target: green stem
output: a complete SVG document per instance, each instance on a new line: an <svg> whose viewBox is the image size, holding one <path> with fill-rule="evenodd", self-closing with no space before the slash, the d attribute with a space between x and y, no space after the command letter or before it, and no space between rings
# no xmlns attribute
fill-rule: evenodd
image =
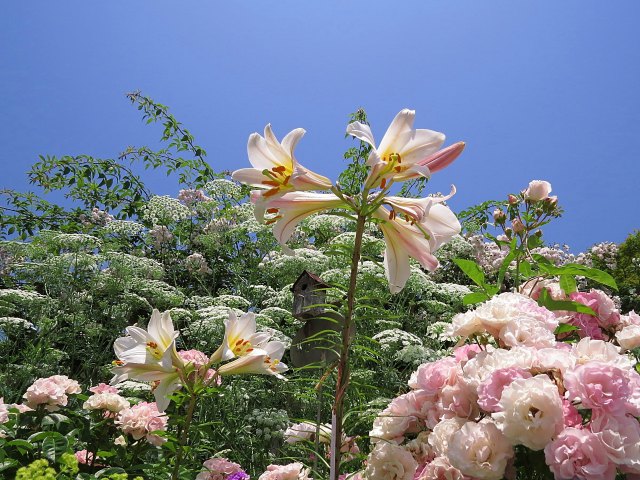
<svg viewBox="0 0 640 480"><path fill-rule="evenodd" d="M184 448L187 443L190 426L194 414L196 402L196 392L191 392L184 425L180 435L179 443L179 447L177 452L176 461L172 475L172 480L178 480L179 476L181 462L183 458Z"/></svg>
<svg viewBox="0 0 640 480"><path fill-rule="evenodd" d="M362 240L367 217L359 212L357 219L356 232L351 267L350 281L347 296L347 309L342 332L342 344L338 366L336 386L336 393L332 413L331 455L330 472L330 480L337 480L340 472L340 461L342 442L344 399L349 382L349 350L351 342L351 335L358 268L361 254Z"/></svg>

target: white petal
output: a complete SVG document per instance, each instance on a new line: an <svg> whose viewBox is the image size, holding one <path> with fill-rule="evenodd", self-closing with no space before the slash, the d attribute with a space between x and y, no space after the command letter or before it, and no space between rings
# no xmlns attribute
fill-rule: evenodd
<svg viewBox="0 0 640 480"><path fill-rule="evenodd" d="M429 243L431 247L431 252L435 251L438 247L449 240L461 231L461 226L457 218L449 208L440 204L434 204L431 209L428 216L424 218L421 224L430 235Z"/></svg>
<svg viewBox="0 0 640 480"><path fill-rule="evenodd" d="M262 181L268 180L262 172L263 171L253 168L243 168L237 170L232 173L232 178L236 181L252 186L266 188L266 185L262 184Z"/></svg>
<svg viewBox="0 0 640 480"><path fill-rule="evenodd" d="M264 132L266 141L269 149L271 153L278 163L280 165L284 165L291 169L293 168L292 161L292 157L288 151L286 151L277 139L271 128L269 123L265 128Z"/></svg>
<svg viewBox="0 0 640 480"><path fill-rule="evenodd" d="M294 156L294 151L297 145L297 144L306 132L303 128L297 128L288 133L282 140L282 147L289 155L292 159Z"/></svg>
<svg viewBox="0 0 640 480"><path fill-rule="evenodd" d="M280 165L276 157L274 157L268 145L266 140L257 133L254 133L250 135L247 146L248 157L251 164L257 169L261 171L265 169L270 169Z"/></svg>
<svg viewBox="0 0 640 480"><path fill-rule="evenodd" d="M444 134L439 132L423 129L415 130L402 149L402 162L406 164L413 164L425 159L440 148L444 142L445 138Z"/></svg>
<svg viewBox="0 0 640 480"><path fill-rule="evenodd" d="M351 135L369 144L375 149L375 142L374 137L369 126L360 122L356 121L351 123L347 126L347 134Z"/></svg>
<svg viewBox="0 0 640 480"><path fill-rule="evenodd" d="M410 134L412 130L415 117L415 111L407 109L404 109L398 113L387 130L377 150L383 154L386 152L393 153L393 152L398 153L406 143L408 140L407 134Z"/></svg>
<svg viewBox="0 0 640 480"><path fill-rule="evenodd" d="M168 407L170 402L169 395L181 387L181 383L177 375L172 375L164 378L160 382L157 386L154 391L154 395L159 412L163 412Z"/></svg>

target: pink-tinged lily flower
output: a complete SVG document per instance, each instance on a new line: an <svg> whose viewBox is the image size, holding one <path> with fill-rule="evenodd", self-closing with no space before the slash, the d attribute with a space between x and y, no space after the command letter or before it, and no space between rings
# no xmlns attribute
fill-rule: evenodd
<svg viewBox="0 0 640 480"><path fill-rule="evenodd" d="M464 143L460 142L442 150L438 151L445 139L444 134L430 130L413 128L415 110L404 109L396 115L377 148L370 126L355 121L347 126L347 133L371 145L373 147L366 164L372 167L365 184L367 188L386 187L388 180L403 181L420 177L428 177L433 172L443 168L453 162L464 148Z"/></svg>
<svg viewBox="0 0 640 480"><path fill-rule="evenodd" d="M265 222L274 224L273 231L274 235L286 253L290 254L293 252L285 245L292 235L297 225L307 217L318 212L348 206L345 202L334 194L324 194L308 192L290 192L280 197L276 197L263 202L259 192L254 191L250 193L252 202L256 204L255 214L259 221L264 221L264 212L276 215Z"/></svg>
<svg viewBox="0 0 640 480"><path fill-rule="evenodd" d="M372 216L380 220L379 227L383 233L386 245L384 256L385 273L392 293L397 293L404 287L411 273L409 257L416 259L426 270L433 271L438 267L439 263L437 259L433 254L438 247L460 232L461 226L458 220L448 207L434 202L419 222L398 217L394 213L381 206Z"/></svg>
<svg viewBox="0 0 640 480"><path fill-rule="evenodd" d="M169 312L160 313L157 309L154 309L146 331L140 327L130 326L126 328L128 336L119 338L114 342L114 350L119 360L128 363L139 363L156 362L162 359L167 349L171 348L175 349L174 341L179 334L174 328Z"/></svg>
<svg viewBox="0 0 640 480"><path fill-rule="evenodd" d="M244 314L238 319L234 312L230 310L228 319L224 321L225 327L225 332L223 341L221 345L211 357L210 361L214 363L248 355L264 354L265 352L259 348L268 341L271 335L265 332L256 332L256 325L255 314L250 312Z"/></svg>
<svg viewBox="0 0 640 480"><path fill-rule="evenodd" d="M185 367L184 363L177 353L173 341L158 361L142 362L136 363L119 360L114 362L116 366L112 369L114 376L111 381L111 385L115 385L128 379L154 383L153 393L160 411L164 411L168 406L170 402L168 396L182 385L180 373Z"/></svg>
<svg viewBox="0 0 640 480"><path fill-rule="evenodd" d="M451 198L456 192L456 188L452 185L449 195L440 197L410 198L390 196L383 197L383 204L389 205L393 211L389 213L393 217L399 213L405 216L408 221L420 222L429 212L432 206L438 203L442 203Z"/></svg>
<svg viewBox="0 0 640 480"><path fill-rule="evenodd" d="M272 375L281 379L285 379L281 374L288 369L287 365L280 362L285 350L285 346L282 342L276 341L272 341L263 345L261 349L264 353L255 355L247 355L225 364L219 367L217 371L219 375L260 374Z"/></svg>
<svg viewBox="0 0 640 480"><path fill-rule="evenodd" d="M266 198L278 196L290 191L319 190L331 189L332 184L328 178L310 171L298 163L294 156L294 150L298 142L305 133L304 129L299 128L292 131L284 137L281 143L275 137L269 124L265 128L263 137L257 133L250 134L247 147L249 160L254 168L245 168L234 171L232 176L236 181L268 190L260 191L260 195Z"/></svg>

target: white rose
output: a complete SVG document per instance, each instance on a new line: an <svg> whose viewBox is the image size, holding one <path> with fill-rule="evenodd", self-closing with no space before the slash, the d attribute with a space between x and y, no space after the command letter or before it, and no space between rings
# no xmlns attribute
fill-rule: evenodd
<svg viewBox="0 0 640 480"><path fill-rule="evenodd" d="M364 472L364 478L371 480L413 480L418 465L412 455L402 447L388 442L379 442L369 455L367 462L367 466Z"/></svg>
<svg viewBox="0 0 640 480"><path fill-rule="evenodd" d="M468 422L452 436L448 449L448 458L452 466L456 468L465 475L485 480L499 480L503 478L507 464L514 454L512 447L508 441L492 421L485 419L478 423Z"/></svg>
<svg viewBox="0 0 640 480"><path fill-rule="evenodd" d="M533 201L538 201L547 199L552 189L550 183L546 181L540 180L532 180L529 184L528 188L524 191L524 195L525 199Z"/></svg>
<svg viewBox="0 0 640 480"><path fill-rule="evenodd" d="M564 418L562 402L557 386L545 375L538 375L531 378L516 380L503 390L501 398L498 404L500 411L492 415L501 431L515 445L520 443L535 451L543 449L564 427Z"/></svg>
<svg viewBox="0 0 640 480"><path fill-rule="evenodd" d="M616 333L616 338L618 342L623 349L629 350L637 348L640 346L640 325L630 324L632 325L625 326L623 329Z"/></svg>

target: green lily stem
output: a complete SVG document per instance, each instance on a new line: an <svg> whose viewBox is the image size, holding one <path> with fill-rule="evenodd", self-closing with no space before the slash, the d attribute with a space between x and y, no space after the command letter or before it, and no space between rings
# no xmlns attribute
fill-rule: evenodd
<svg viewBox="0 0 640 480"><path fill-rule="evenodd" d="M332 411L331 453L330 470L330 480L337 480L340 473L340 462L342 442L344 402L345 395L349 384L349 350L351 342L351 335L355 298L356 284L362 244L362 240L367 217L359 212L357 219L356 230L351 268L349 288L347 294L347 308L342 333L342 344L338 366L335 399Z"/></svg>
<svg viewBox="0 0 640 480"><path fill-rule="evenodd" d="M189 432L195 409L197 396L193 390L190 395L189 402L187 409L185 421L180 435L179 446L177 453L176 460L172 475L172 480L178 480L180 471L180 465L182 461L184 452L184 448L187 444Z"/></svg>

